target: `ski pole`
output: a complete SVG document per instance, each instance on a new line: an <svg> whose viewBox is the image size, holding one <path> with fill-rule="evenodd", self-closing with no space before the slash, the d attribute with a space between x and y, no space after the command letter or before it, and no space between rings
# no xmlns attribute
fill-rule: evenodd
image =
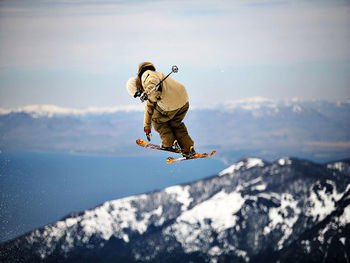
<svg viewBox="0 0 350 263"><path fill-rule="evenodd" d="M178 72L178 68L175 64L174 66L173 64L171 72L165 77L156 85L148 92L147 93L143 93L141 97L140 98L141 102L143 102L148 99L147 96L148 95L150 94L160 86L163 82L165 80L173 73L177 73Z"/></svg>

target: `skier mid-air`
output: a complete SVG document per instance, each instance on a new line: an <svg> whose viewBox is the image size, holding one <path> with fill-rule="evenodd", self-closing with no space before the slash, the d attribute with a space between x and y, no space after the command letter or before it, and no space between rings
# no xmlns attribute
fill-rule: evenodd
<svg viewBox="0 0 350 263"><path fill-rule="evenodd" d="M173 66L171 72L167 75L161 72L157 72L155 66L150 62L144 62L139 65L138 73L136 77L130 78L127 82L127 90L129 94L135 98L140 97L142 102L146 101L144 117L144 131L148 140L151 141L151 129L152 125L159 134L162 141L160 146L149 144L141 140L137 140L137 144L144 147L174 152L182 154L184 159L204 158L211 156L206 154L196 154L193 142L183 121L189 108L189 104L188 95L185 87L180 83L168 76L172 73L178 71L177 67ZM168 159L177 161L179 159L169 158Z"/></svg>

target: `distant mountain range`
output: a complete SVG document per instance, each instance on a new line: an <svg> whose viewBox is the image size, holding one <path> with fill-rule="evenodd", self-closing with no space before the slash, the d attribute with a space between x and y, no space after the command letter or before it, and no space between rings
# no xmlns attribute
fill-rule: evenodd
<svg viewBox="0 0 350 263"><path fill-rule="evenodd" d="M71 215L55 223L36 230L11 241L0 244L0 262L192 262L250 262L254 263L265 262L349 262L350 254L350 160L329 163L322 165L301 159L285 158L270 162L255 158L245 158L214 176L188 184L173 186L163 190L107 202L94 209Z"/></svg>
<svg viewBox="0 0 350 263"><path fill-rule="evenodd" d="M273 160L283 156L295 156L316 161L324 161L342 159L350 156L350 105L349 101L339 102L291 100L285 101L276 101L259 98L253 98L244 100L230 102L207 109L190 109L185 121L199 151L219 150L217 156L230 163L246 156L256 156L269 160ZM135 140L143 136L143 105L138 106L107 108L90 108L85 110L62 108L51 105L36 105L15 109L0 109L0 151L28 151L65 152L89 154L133 155L140 154L150 154L150 151L140 151L135 145ZM153 136L154 143L160 143L158 136Z"/></svg>

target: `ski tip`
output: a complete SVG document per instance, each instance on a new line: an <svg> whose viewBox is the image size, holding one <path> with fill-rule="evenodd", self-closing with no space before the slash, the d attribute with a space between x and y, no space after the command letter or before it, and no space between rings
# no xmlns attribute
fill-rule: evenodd
<svg viewBox="0 0 350 263"><path fill-rule="evenodd" d="M145 141L141 139L137 139L136 142L136 143L140 145L141 144L145 144Z"/></svg>
<svg viewBox="0 0 350 263"><path fill-rule="evenodd" d="M170 157L169 156L166 160L167 163L173 163L175 159L176 158Z"/></svg>

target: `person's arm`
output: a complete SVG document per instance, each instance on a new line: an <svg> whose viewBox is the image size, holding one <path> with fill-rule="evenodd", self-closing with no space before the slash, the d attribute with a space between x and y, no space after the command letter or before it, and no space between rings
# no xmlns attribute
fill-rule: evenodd
<svg viewBox="0 0 350 263"><path fill-rule="evenodd" d="M154 90L156 91L151 92L151 94L147 94L150 91L161 81L161 79L159 75L159 73L152 71L148 71L144 73L142 77L143 79L143 83L144 91L151 100L154 101L156 101L160 99L161 93L162 92Z"/></svg>
<svg viewBox="0 0 350 263"><path fill-rule="evenodd" d="M154 109L154 103L153 103L148 100L146 103L145 107L144 120L144 128L145 132L147 130L151 131L152 124L152 117Z"/></svg>

